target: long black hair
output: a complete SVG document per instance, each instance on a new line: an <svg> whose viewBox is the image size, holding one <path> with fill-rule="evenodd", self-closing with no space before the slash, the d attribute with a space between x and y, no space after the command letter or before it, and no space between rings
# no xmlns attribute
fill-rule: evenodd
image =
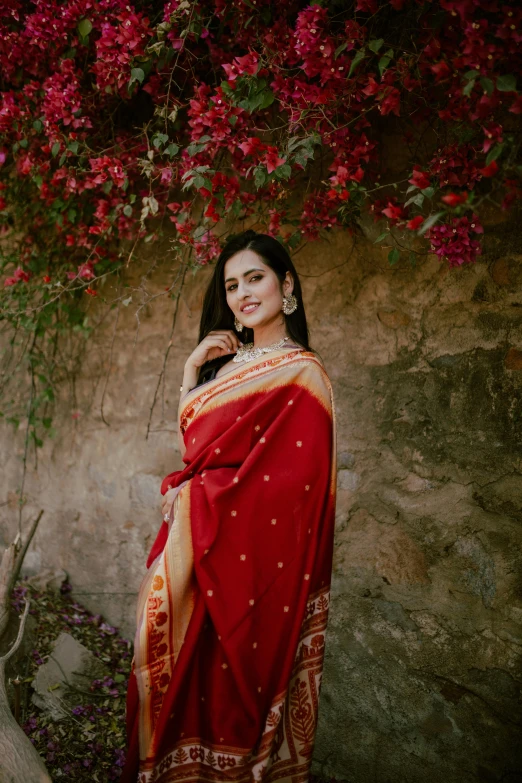
<svg viewBox="0 0 522 783"><path fill-rule="evenodd" d="M286 329L293 342L301 346L306 350L310 350L308 329L299 277L289 254L280 242L271 236L248 230L231 238L226 244L218 258L204 298L198 342L202 341L210 331L221 329L234 330L244 344L254 340L254 330L244 327L241 333L235 330L233 313L226 300L226 292L224 280L224 268L227 261L238 252L248 249L258 254L266 265L272 269L282 284L288 271L292 275L294 285L293 291L298 303L297 309L290 315L285 315ZM198 383L202 383L215 367L219 367L227 361L229 357L224 356L207 363L200 368Z"/></svg>

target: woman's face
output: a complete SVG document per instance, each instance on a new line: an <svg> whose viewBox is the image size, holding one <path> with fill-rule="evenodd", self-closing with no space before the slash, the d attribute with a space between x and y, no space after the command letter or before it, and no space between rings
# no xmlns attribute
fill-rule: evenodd
<svg viewBox="0 0 522 783"><path fill-rule="evenodd" d="M225 263L224 272L226 295L227 302L234 315L245 327L254 329L278 321L284 324L284 316L282 312L282 297L292 293L293 283L291 275L288 271L282 284L274 271L265 263L259 255L250 249L246 249L235 254Z"/></svg>

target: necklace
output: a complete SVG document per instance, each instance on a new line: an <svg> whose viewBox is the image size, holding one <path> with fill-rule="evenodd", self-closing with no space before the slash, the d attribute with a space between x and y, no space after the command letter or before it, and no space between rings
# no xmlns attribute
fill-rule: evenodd
<svg viewBox="0 0 522 783"><path fill-rule="evenodd" d="M239 348L236 354L233 358L232 361L236 363L251 361L260 357L264 354L282 348L286 342L291 338L285 337L278 342L268 346L255 348L253 343L249 343Z"/></svg>

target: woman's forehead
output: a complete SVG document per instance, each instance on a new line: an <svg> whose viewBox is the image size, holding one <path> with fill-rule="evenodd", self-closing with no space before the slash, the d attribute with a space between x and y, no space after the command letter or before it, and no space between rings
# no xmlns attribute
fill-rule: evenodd
<svg viewBox="0 0 522 783"><path fill-rule="evenodd" d="M265 270L269 268L260 256L252 250L248 249L244 249L236 253L227 260L224 267L224 279L232 278L237 278L243 275L244 273L253 268Z"/></svg>

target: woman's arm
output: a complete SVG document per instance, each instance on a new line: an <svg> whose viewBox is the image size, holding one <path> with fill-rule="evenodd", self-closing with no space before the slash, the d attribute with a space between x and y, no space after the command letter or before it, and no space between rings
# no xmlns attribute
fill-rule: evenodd
<svg viewBox="0 0 522 783"><path fill-rule="evenodd" d="M185 395L197 385L199 370L208 361L237 352L240 342L236 334L231 330L217 330L209 333L198 345L186 361L182 383L180 390L180 403L178 411L178 423L181 403ZM185 455L185 447L183 439L178 427L178 444L181 457Z"/></svg>

